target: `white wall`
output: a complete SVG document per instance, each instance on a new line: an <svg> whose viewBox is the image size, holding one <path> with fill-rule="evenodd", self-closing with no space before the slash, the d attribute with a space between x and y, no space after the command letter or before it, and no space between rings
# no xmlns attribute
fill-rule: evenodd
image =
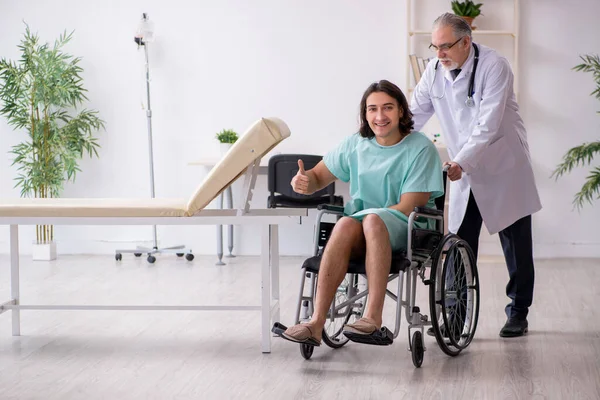
<svg viewBox="0 0 600 400"><path fill-rule="evenodd" d="M587 142L600 140L600 115L595 113L600 110L600 103L589 94L596 88L591 74L573 71L572 67L580 63L579 55L600 53L600 27L596 17L600 12L600 1L579 1L573 3L579 11L556 0L542 1L521 1L520 49L520 106L527 129L533 164L544 209L533 216L535 254L539 257L600 257L600 204L597 200L594 206L586 204L580 212L573 208L572 200L583 184L591 168L580 168L558 181L549 178L568 148ZM501 254L497 237L482 236L484 252ZM600 160L597 156L593 166L600 166Z"/></svg>
<svg viewBox="0 0 600 400"><path fill-rule="evenodd" d="M358 101L366 86L374 80L389 79L405 88L406 49L405 2L394 0L374 2L338 0L318 1L237 0L205 1L33 1L20 2L0 0L0 57L18 58L17 46L24 30L23 20L46 41L52 41L64 30L76 32L66 50L83 58L84 82L89 91L87 107L98 109L108 128L100 134L100 159L84 159L76 183L67 185L62 197L148 197L149 185L146 120L141 104L144 99L143 56L132 40L141 13L147 11L156 28L156 41L150 49L156 185L157 196L187 198L207 172L200 167L187 166L188 162L219 152L214 133L225 127L241 131L261 116L280 116L291 126L292 136L278 147L277 152L324 153L357 128ZM557 0L540 2L524 1L521 7L521 106L528 129L533 161L545 210L534 216L536 255L540 257L561 256L600 256L599 207L586 207L580 214L571 210L571 198L581 185L587 170L579 171L556 183L548 177L566 149L579 143L598 139L600 104L588 95L593 89L592 75L570 71L582 53L599 51L597 39L600 29L594 18L600 11L600 3L591 1L572 9ZM60 253L110 253L117 247L128 247L151 239L151 227L61 227L55 228ZM185 243L199 254L213 254L215 245L215 227L159 227L162 245ZM281 254L309 254L312 229L309 224L281 228ZM12 183L16 173L9 156L0 157L0 197L19 196ZM236 229L236 253L257 254L260 246L251 228ZM5 154L25 137L23 132L13 132L4 119L0 120L0 154ZM262 175L255 193L255 206L264 207L267 183ZM497 237L485 238L482 250L491 253L498 252ZM0 228L0 252L8 252L8 228ZM26 244L32 239L32 229L22 229L21 240ZM556 29L558 19L574 29ZM345 184L339 190L346 194Z"/></svg>
<svg viewBox="0 0 600 400"><path fill-rule="evenodd" d="M595 113L600 110L600 103L589 94L596 88L591 73L571 71L572 67L580 63L579 54L600 54L600 26L596 17L600 14L600 2L582 0L573 3L574 7L565 7L563 2L556 0L542 1L523 1L521 32L521 86L523 115L529 131L529 142L533 155L534 170L538 179L540 192L544 208L534 219L537 254L547 257L566 255L600 257L600 202L596 201L594 207L588 204L579 212L573 209L572 200L583 184L591 168L581 168L557 182L549 177L568 149L584 142L600 140L600 115ZM594 167L600 165L600 158L596 157Z"/></svg>

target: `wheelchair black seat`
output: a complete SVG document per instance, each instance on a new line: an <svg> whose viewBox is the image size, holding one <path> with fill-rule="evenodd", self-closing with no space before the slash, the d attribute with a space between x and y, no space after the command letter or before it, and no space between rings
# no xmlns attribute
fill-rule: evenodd
<svg viewBox="0 0 600 400"><path fill-rule="evenodd" d="M396 274L402 271L403 272L409 267L411 263L406 257L406 252L402 251L392 253L392 259L390 273L392 274ZM366 274L365 259L354 259L350 260L347 273L354 274ZM321 257L320 255L311 257L305 260L302 266L304 268L309 272L318 273L320 267Z"/></svg>

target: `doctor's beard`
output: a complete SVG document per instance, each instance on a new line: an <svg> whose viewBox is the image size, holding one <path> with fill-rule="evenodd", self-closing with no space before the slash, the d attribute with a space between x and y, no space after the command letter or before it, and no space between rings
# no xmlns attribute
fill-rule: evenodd
<svg viewBox="0 0 600 400"><path fill-rule="evenodd" d="M451 71L457 69L459 65L458 64L458 63L449 59L439 59L440 62L450 61L450 65L446 66L443 63L442 66L446 71Z"/></svg>

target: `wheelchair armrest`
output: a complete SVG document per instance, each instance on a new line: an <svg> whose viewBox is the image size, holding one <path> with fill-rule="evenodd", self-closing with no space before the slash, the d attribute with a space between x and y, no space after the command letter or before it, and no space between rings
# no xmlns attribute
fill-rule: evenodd
<svg viewBox="0 0 600 400"><path fill-rule="evenodd" d="M322 205L318 205L317 208L319 210L323 210L330 211L333 213L343 213L344 209L344 207L343 206L339 206L328 204L320 204Z"/></svg>
<svg viewBox="0 0 600 400"><path fill-rule="evenodd" d="M430 255L437 247L443 238L443 233L425 229L420 229L416 228L411 231L412 235L411 246L413 251L416 252L427 255Z"/></svg>
<svg viewBox="0 0 600 400"><path fill-rule="evenodd" d="M443 215L443 211L426 207L414 207L414 212L422 214L437 216L441 216Z"/></svg>

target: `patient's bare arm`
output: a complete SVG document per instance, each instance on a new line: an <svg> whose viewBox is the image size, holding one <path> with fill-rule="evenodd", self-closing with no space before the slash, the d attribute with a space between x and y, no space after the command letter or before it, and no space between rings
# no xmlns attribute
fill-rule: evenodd
<svg viewBox="0 0 600 400"><path fill-rule="evenodd" d="M431 194L430 192L409 192L401 195L400 201L398 204L388 207L397 210L403 213L408 216L413 211L415 207L421 207L426 205L428 201Z"/></svg>

